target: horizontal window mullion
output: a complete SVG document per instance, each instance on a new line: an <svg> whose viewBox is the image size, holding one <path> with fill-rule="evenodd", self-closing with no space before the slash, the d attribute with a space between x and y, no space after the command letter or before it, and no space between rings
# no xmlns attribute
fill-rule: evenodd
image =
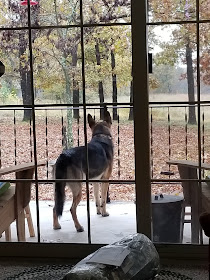
<svg viewBox="0 0 210 280"><path fill-rule="evenodd" d="M203 20L198 20L182 21L183 20L177 21L173 21L169 22L171 21L155 22L147 22L147 25L150 26L154 26L159 25L157 26L166 25L170 25L185 24L189 24L204 23L210 23L210 19L207 19Z"/></svg>
<svg viewBox="0 0 210 280"><path fill-rule="evenodd" d="M135 184L135 180L99 180L94 180L88 179L90 180L82 179L37 179L39 180L31 179L5 179L1 178L1 182L8 182L12 183L21 182L29 182L34 183L38 182L40 184L44 183L45 184L57 182L64 182L62 181L69 182L76 182L87 183L85 182L92 183L101 183L118 184Z"/></svg>
<svg viewBox="0 0 210 280"><path fill-rule="evenodd" d="M118 23L114 22L116 23L112 22L114 23L90 23L92 24L84 23L83 25L78 23L78 24L60 25L34 26L12 27L0 27L0 31L9 30L36 30L53 29L66 29L75 28L98 27L115 26L130 26L131 24L131 22Z"/></svg>
<svg viewBox="0 0 210 280"><path fill-rule="evenodd" d="M35 108L36 110L44 108L47 109L52 109L52 107L56 107L59 109L65 107L67 108L65 109L77 109L77 107L83 109L81 108L85 107L88 109L100 109L99 107L105 106L105 104L108 109L110 106L118 108L125 108L123 107L118 107L121 106L133 106L133 102L121 102L123 103L117 102L110 102L108 103L85 103L87 104L82 103L60 104L42 104L26 105L25 104L23 108L23 105L0 105L0 109L3 108L5 108L9 110L13 110L18 108L22 109L22 110ZM95 106L96 108L93 107Z"/></svg>
<svg viewBox="0 0 210 280"><path fill-rule="evenodd" d="M148 105L192 105L190 106L197 105L203 105L208 104L206 105L210 104L210 101L196 101L192 102L186 101L172 101L170 102L166 101L168 102L160 101L161 102L155 101L155 102L153 101L148 103L150 104Z"/></svg>

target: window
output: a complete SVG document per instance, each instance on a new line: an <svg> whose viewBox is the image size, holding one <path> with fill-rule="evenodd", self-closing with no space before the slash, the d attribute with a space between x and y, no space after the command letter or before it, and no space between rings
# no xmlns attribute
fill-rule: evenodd
<svg viewBox="0 0 210 280"><path fill-rule="evenodd" d="M35 162L34 180L28 179L32 184L32 193L30 207L35 229L35 242L9 244L1 242L0 246L9 248L7 255L20 255L20 245L33 249L26 254L37 257L42 249L47 249L45 256L49 255L82 257L100 246L121 237L124 233L141 232L151 237L151 184L153 194L160 187L170 193L172 186L181 191L179 175L174 178L159 174L170 167L165 162L173 158L175 148L172 147L173 135L181 134L186 144L188 142L190 129L188 125L191 109L196 110L197 125L193 125L194 139L198 139L196 146L197 154L200 170L202 160L201 123L201 108L207 101L201 102L200 66L208 52L207 44L202 45L203 60L200 59L201 48L200 39L204 40L200 28L205 29L208 24L207 14L202 14L203 20L199 18L198 3L187 3L174 6L169 2L170 9L165 12L166 7L157 7L157 1L148 1L148 11L144 2L134 1L41 1L29 1L24 5L25 1L18 2L10 0L2 2L1 29L1 59L6 66L6 73L1 78L1 125L0 129L1 149L1 168L26 162ZM95 233L100 230L102 219L98 219L93 201L92 179L87 177L83 179L84 189L82 196L82 205L78 207L79 217L85 228L84 233L77 233L69 216L69 200L73 197L67 189L64 217L61 221L62 229L55 232L52 227L53 183L54 179L51 174L55 161L62 149L84 145L87 153L87 144L92 137L86 120L88 113L97 120L103 117L105 104L113 118L112 131L115 146L114 163L112 175L109 179L111 202L109 219L113 225L113 240L104 227L98 237ZM172 77L180 74L186 88L186 82L184 74L186 64L181 59L177 50L173 50L169 40L163 44L158 36L171 33L183 36L183 25L187 30L194 47L189 52L197 68L196 83L198 93L194 100L185 100L187 95L183 93L183 99L174 99ZM147 42L148 40L149 52L153 52L153 74L148 74L147 66L148 55ZM13 173L0 178L11 183L23 182L23 177L15 178ZM132 215L126 216L130 210L123 205L114 205L115 194L119 200L128 200ZM158 249L165 254L174 247L157 245ZM187 144L179 146L184 156L189 154L189 148ZM128 231L122 232L119 219L128 226ZM167 52L160 53L164 49L174 51L172 57ZM199 170L199 177L193 180L199 183L203 178ZM201 73L208 79L206 69ZM181 67L184 73L176 69L177 65ZM69 248L75 249L69 254ZM187 253L189 246L184 246ZM183 47L179 51L182 56ZM42 159L46 160L43 167ZM172 99L165 100L166 96Z"/></svg>

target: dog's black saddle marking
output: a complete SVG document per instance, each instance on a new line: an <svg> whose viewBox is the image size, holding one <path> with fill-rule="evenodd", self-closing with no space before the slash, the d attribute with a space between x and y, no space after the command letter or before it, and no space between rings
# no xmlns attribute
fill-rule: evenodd
<svg viewBox="0 0 210 280"><path fill-rule="evenodd" d="M88 154L89 174L89 178L92 179L101 175L107 169L111 162L113 157L113 146L111 138L110 140L110 135L104 135L104 137L100 134L96 134L91 140L88 144ZM56 178L59 179L59 172L58 172L60 168L65 169L69 167L76 168L80 170L85 174L87 169L86 146L79 146L81 147L76 147L68 150L64 150L58 158L56 162Z"/></svg>

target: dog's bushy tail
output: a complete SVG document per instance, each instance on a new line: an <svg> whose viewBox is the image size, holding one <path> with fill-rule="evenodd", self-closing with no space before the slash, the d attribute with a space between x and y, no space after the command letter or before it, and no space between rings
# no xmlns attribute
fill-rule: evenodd
<svg viewBox="0 0 210 280"><path fill-rule="evenodd" d="M65 188L66 182L55 182L55 209L57 217L62 216L65 199ZM61 154L58 159L56 163L55 170L55 179L66 179L67 177L67 165L65 161L65 156L62 154Z"/></svg>

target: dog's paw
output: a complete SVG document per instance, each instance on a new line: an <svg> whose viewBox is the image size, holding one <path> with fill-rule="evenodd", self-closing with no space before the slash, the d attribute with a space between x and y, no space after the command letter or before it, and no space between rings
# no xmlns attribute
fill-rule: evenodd
<svg viewBox="0 0 210 280"><path fill-rule="evenodd" d="M59 223L58 225L54 225L53 228L54 230L58 230L62 228L61 227Z"/></svg>
<svg viewBox="0 0 210 280"><path fill-rule="evenodd" d="M102 217L108 217L109 215L109 213L107 212L103 213L102 212Z"/></svg>
<svg viewBox="0 0 210 280"><path fill-rule="evenodd" d="M84 230L84 229L81 225L81 227L77 229L77 232L83 232Z"/></svg>

